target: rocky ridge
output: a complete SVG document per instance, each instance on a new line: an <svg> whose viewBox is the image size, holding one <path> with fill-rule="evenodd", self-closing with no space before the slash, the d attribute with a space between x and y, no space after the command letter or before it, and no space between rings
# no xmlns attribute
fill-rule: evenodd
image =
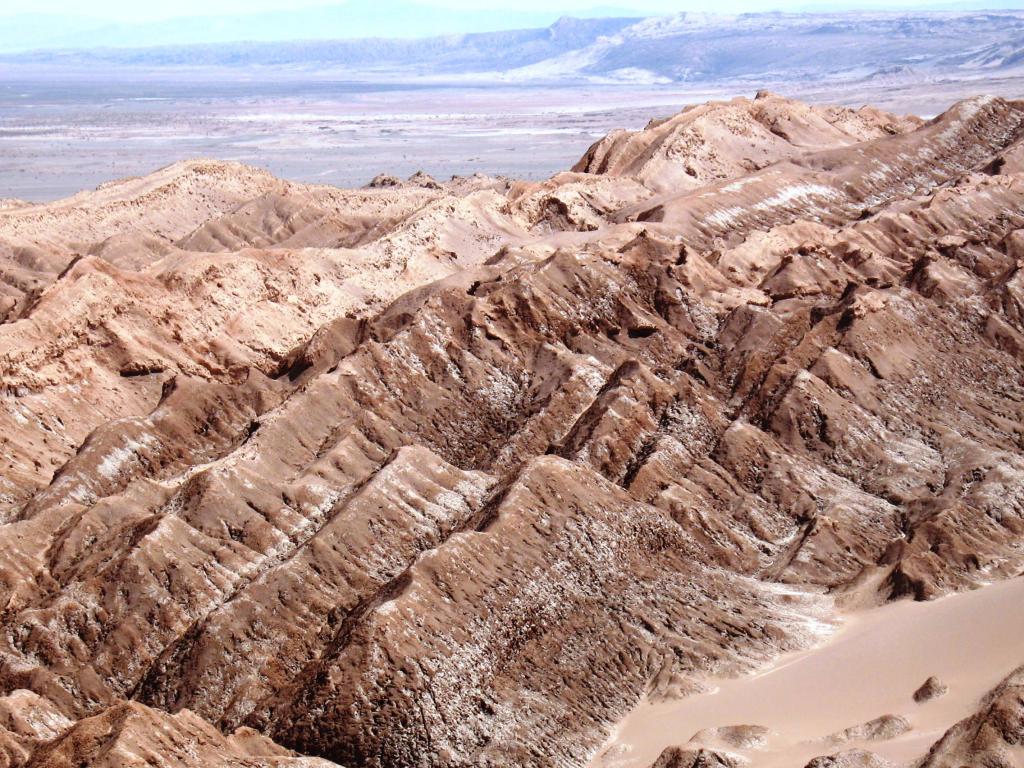
<svg viewBox="0 0 1024 768"><path fill-rule="evenodd" d="M737 675L822 638L842 608L905 598L924 600L1021 574L1024 497L1021 366L1024 353L1024 178L1021 174L1024 104L989 97L963 102L929 123L873 111L813 108L770 95L709 105L596 144L574 170L537 184L472 177L440 183L421 177L354 191L290 184L249 168L193 161L53 204L0 209L4 314L0 326L0 514L5 534L0 540L0 745L8 765L482 765L586 766L617 721L645 697L683 695L704 675ZM1019 759L1012 676L972 718L953 726L925 760ZM729 755L693 745L663 756L663 765L730 765Z"/></svg>

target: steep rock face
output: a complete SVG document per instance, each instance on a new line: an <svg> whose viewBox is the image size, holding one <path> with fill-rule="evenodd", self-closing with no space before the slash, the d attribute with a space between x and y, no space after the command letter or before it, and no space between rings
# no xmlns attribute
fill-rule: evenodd
<svg viewBox="0 0 1024 768"><path fill-rule="evenodd" d="M291 684L307 665L325 652L344 617L366 611L390 585L408 569L422 550L435 547L477 518L494 480L483 474L460 472L423 448L401 448L388 463L345 501L302 551L253 580L164 654L142 685L141 695L166 707L188 706L220 723L241 721L266 697Z"/></svg>
<svg viewBox="0 0 1024 768"><path fill-rule="evenodd" d="M774 163L749 173L734 163L709 168L706 185L675 180L667 162L635 163L647 148L673 145L669 130L602 144L600 165L532 184L473 179L440 184L422 178L350 192L272 182L229 210L208 210L170 243L163 229L132 248L132 234L89 230L99 241L0 328L2 484L0 691L39 728L0 718L0 743L12 765L116 764L131 752L174 764L289 765L285 747L353 766L585 765L617 721L647 696L678 696L706 674L735 675L822 637L841 604L867 605L907 596L922 600L1018 575L1024 565L1024 460L1021 456L1024 346L1024 179L999 159L1020 151L1024 106L994 98L962 103L927 125L875 113L812 109L769 97L682 113L675 128L701 126L728 157L755 130ZM734 732L721 728L664 759L688 766L726 761Z"/></svg>
<svg viewBox="0 0 1024 768"><path fill-rule="evenodd" d="M776 592L751 581L694 565L699 556L669 517L633 501L624 491L576 464L555 457L535 459L525 467L479 530L459 534L416 562L397 590L362 616L359 625L339 634L315 669L297 680L298 699L284 701L272 731L279 740L351 765L413 764L426 744L426 759L454 764L584 762L586 751L562 738L567 727L591 741L602 724L594 712L624 712L641 693L644 682L667 668L735 669L745 656L807 632L798 615L788 615ZM369 725L367 716L389 723L378 735Z"/></svg>

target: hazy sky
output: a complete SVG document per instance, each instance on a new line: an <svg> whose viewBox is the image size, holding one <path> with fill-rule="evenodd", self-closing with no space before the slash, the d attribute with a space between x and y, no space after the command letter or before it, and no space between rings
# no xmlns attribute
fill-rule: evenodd
<svg viewBox="0 0 1024 768"><path fill-rule="evenodd" d="M284 0L176 0L172 2L149 2L137 0L92 0L87 3L80 0L0 0L0 14L38 13L95 17L129 22L146 21L175 16L209 15L247 13L322 5L340 5L339 0L301 0L295 3ZM723 0L713 4L696 0L553 0L509 0L502 2L482 3L478 0L420 0L423 4L452 8L469 8L473 9L506 7L522 11L550 11L553 7L570 12L582 12L596 5L632 9L639 15L687 10L751 11L812 6L858 7L869 6L884 7L882 0ZM900 5L943 7L951 4L951 0L901 0ZM1004 7L1010 3L1005 0L996 0L991 5ZM389 4L388 0L380 0L379 4L384 14Z"/></svg>
<svg viewBox="0 0 1024 768"><path fill-rule="evenodd" d="M86 3L81 0L2 0L3 14L26 13L68 14L115 19L127 21L198 15L212 15L242 13L255 13L299 7L342 5L344 0L301 0L297 2L282 0L176 0L172 3L144 2L137 0L96 0ZM482 3L478 0L417 0L423 5L450 8L479 9L483 8L500 9L504 7L522 10L550 10L553 5L571 11L582 11L596 4L585 0L519 0L507 2ZM669 12L699 8L702 4L698 2L681 2L677 0L642 0L638 2L609 0L598 5L636 9L640 12ZM764 7L768 1L756 0L749 3L752 7ZM379 0L383 13L389 4L388 0ZM775 4L784 3L789 0L779 0Z"/></svg>

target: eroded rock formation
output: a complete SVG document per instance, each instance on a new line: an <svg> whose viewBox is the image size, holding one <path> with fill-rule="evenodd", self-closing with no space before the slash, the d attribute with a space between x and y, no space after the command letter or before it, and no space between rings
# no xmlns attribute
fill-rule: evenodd
<svg viewBox="0 0 1024 768"><path fill-rule="evenodd" d="M1020 574L1024 528L1024 278L1024 104L986 97L962 103L929 123L877 112L813 108L768 95L706 106L596 144L573 171L543 182L388 180L350 191L283 183L250 168L191 162L49 205L0 208L3 322L0 326L0 605L0 734L8 765L315 765L317 758L353 766L586 765L619 719L646 697L684 693L700 675L736 675L821 639L841 606L930 598ZM955 727L927 759L1005 752L1014 741L1009 683L973 719ZM729 764L729 756L686 746L663 758L666 765Z"/></svg>

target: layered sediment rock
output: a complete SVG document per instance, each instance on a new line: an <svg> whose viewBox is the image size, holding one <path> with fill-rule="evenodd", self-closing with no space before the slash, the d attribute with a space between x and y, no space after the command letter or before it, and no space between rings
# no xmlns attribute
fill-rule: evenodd
<svg viewBox="0 0 1024 768"><path fill-rule="evenodd" d="M10 765L145 764L316 765L314 757L354 766L585 765L617 721L646 697L686 691L696 676L738 674L821 638L842 604L930 598L1019 574L1024 566L1024 460L1022 449L1024 334L1024 178L1013 169L1024 135L1024 105L994 98L964 102L930 123L875 112L817 109L769 96L708 106L594 146L575 171L537 184L480 179L390 184L349 192L281 183L251 169L191 164L51 205L0 209L0 240L43 251L30 280L6 271L8 309L0 328L0 514L0 676L2 743ZM935 749L962 761L1012 746L1012 685L995 695L977 724L957 726ZM665 757L667 766L733 759L702 742Z"/></svg>

